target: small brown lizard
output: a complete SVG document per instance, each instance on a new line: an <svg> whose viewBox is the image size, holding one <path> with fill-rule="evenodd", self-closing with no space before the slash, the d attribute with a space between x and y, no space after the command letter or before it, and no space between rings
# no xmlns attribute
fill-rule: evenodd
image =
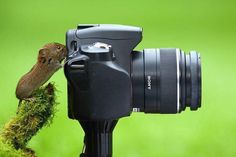
<svg viewBox="0 0 236 157"><path fill-rule="evenodd" d="M61 44L57 43L51 43L44 45L39 51L37 62L32 68L29 72L22 76L17 85L16 90L16 96L20 101L27 98L30 98L33 92L41 86L50 79L51 76L58 70L62 67L61 63L65 58L67 54L67 51L65 46Z"/></svg>

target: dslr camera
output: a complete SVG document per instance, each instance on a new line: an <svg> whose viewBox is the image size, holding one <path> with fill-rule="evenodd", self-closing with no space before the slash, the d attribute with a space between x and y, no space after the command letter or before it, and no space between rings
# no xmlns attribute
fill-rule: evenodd
<svg viewBox="0 0 236 157"><path fill-rule="evenodd" d="M133 49L142 41L142 28L138 27L120 25L104 24L95 24L91 25L78 25L77 29L72 29L67 32L66 37L66 43L68 54L64 68L65 75L68 83L68 117L79 121L85 133L85 138L84 140L85 146L81 156L92 157L112 157L112 132L116 124L120 118L130 116L132 112L136 112L170 114L180 113L188 107L192 110L197 110L201 105L201 71L200 54L195 51L191 51L187 53L178 48L150 48L139 51Z"/></svg>

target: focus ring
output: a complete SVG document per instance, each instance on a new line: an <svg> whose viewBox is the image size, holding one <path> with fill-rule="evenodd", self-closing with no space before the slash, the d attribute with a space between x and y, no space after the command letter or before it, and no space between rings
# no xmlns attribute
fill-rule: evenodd
<svg viewBox="0 0 236 157"><path fill-rule="evenodd" d="M159 110L160 113L177 113L177 100L178 102L177 95L177 66L176 53L176 49L160 49L160 83L159 87L161 92L160 95L160 100L161 106Z"/></svg>

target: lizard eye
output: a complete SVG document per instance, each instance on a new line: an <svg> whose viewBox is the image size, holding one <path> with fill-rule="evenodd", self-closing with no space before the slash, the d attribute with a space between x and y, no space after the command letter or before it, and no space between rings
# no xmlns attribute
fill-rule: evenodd
<svg viewBox="0 0 236 157"><path fill-rule="evenodd" d="M56 46L58 47L56 48L60 50L62 48L60 46Z"/></svg>
<svg viewBox="0 0 236 157"><path fill-rule="evenodd" d="M52 60L52 58L51 58L48 60L48 64L50 64Z"/></svg>

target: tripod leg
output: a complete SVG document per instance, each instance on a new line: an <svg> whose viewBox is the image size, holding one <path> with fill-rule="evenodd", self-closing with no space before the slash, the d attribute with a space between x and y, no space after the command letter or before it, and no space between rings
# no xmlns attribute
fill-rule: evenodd
<svg viewBox="0 0 236 157"><path fill-rule="evenodd" d="M86 139L86 136L84 136L84 143L83 147L82 152L80 155L80 157L87 157L85 153L86 151L86 141L85 143Z"/></svg>
<svg viewBox="0 0 236 157"><path fill-rule="evenodd" d="M81 157L112 157L112 132L118 120L111 120L109 121L80 121L80 123L85 132L85 138L84 142L86 147L85 149L85 153L83 153L82 152Z"/></svg>

